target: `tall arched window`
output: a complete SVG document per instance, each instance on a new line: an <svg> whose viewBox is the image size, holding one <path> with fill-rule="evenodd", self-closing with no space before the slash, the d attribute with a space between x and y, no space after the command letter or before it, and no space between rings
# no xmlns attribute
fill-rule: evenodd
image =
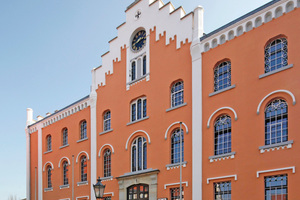
<svg viewBox="0 0 300 200"><path fill-rule="evenodd" d="M80 127L80 139L84 139L87 138L87 124L85 120L81 122Z"/></svg>
<svg viewBox="0 0 300 200"><path fill-rule="evenodd" d="M69 129L65 128L63 130L62 136L62 140L63 146L64 146L68 144L68 130Z"/></svg>
<svg viewBox="0 0 300 200"><path fill-rule="evenodd" d="M46 140L46 151L51 151L52 149L52 139L51 135L47 135Z"/></svg>
<svg viewBox="0 0 300 200"><path fill-rule="evenodd" d="M82 156L80 162L81 163L80 170L81 178L81 182L86 181L87 181L87 161L86 156Z"/></svg>
<svg viewBox="0 0 300 200"><path fill-rule="evenodd" d="M103 163L104 169L104 177L108 177L111 176L111 153L110 149L107 149L104 153L104 157L103 155L104 161L104 165Z"/></svg>
<svg viewBox="0 0 300 200"><path fill-rule="evenodd" d="M275 144L288 141L288 107L287 102L281 99L277 99L268 104L268 105L265 110L265 145L268 145Z"/></svg>
<svg viewBox="0 0 300 200"><path fill-rule="evenodd" d="M183 81L179 81L177 82L172 85L171 92L171 107L175 107L184 103L184 88Z"/></svg>
<svg viewBox="0 0 300 200"><path fill-rule="evenodd" d="M231 86L231 63L230 61L226 61L221 63L216 67L215 66L214 73L214 90L215 92L221 90L230 86Z"/></svg>
<svg viewBox="0 0 300 200"><path fill-rule="evenodd" d="M145 138L143 137L138 137L133 141L131 149L132 159L132 172L137 171L143 170L147 169L147 142Z"/></svg>
<svg viewBox="0 0 300 200"><path fill-rule="evenodd" d="M147 71L146 62L146 56L147 55L143 56L143 75L142 73L143 76L146 75Z"/></svg>
<svg viewBox="0 0 300 200"><path fill-rule="evenodd" d="M229 153L231 152L231 120L230 116L226 115L221 115L216 121L214 125L214 132L215 136L214 145L214 153L215 155L219 155Z"/></svg>
<svg viewBox="0 0 300 200"><path fill-rule="evenodd" d="M51 179L52 175L52 167L49 165L47 168L47 188L52 188L52 177Z"/></svg>
<svg viewBox="0 0 300 200"><path fill-rule="evenodd" d="M66 161L64 161L62 167L63 165L63 185L68 185L69 184L68 171L68 162Z"/></svg>
<svg viewBox="0 0 300 200"><path fill-rule="evenodd" d="M183 163L184 159L184 137L183 130L180 131L179 127L178 129L174 130L171 136L171 163L180 163L180 138L181 140L181 149L182 155L181 160Z"/></svg>
<svg viewBox="0 0 300 200"><path fill-rule="evenodd" d="M111 129L111 113L110 111L106 111L104 114L103 120L103 124L104 130L102 131L107 131Z"/></svg>
<svg viewBox="0 0 300 200"><path fill-rule="evenodd" d="M283 67L288 65L288 57L287 50L288 52L287 43L287 39L285 38L279 38L272 41L266 46L265 51L265 73L271 72L272 71Z"/></svg>

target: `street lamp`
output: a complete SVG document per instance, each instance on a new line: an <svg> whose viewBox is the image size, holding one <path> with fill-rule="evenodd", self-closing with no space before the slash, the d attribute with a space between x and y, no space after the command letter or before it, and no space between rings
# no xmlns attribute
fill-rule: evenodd
<svg viewBox="0 0 300 200"><path fill-rule="evenodd" d="M105 187L107 185L103 185L101 182L100 176L99 178L98 176L97 183L95 185L93 184L95 194L96 198L96 199L100 199L103 198Z"/></svg>

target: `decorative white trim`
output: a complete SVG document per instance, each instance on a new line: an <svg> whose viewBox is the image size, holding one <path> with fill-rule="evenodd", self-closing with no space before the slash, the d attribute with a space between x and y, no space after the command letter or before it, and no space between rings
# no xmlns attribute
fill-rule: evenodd
<svg viewBox="0 0 300 200"><path fill-rule="evenodd" d="M221 154L223 155L211 156L209 158L210 162L218 161L219 159L219 161L231 158L231 159L235 158L235 153L237 152L229 152L231 153Z"/></svg>
<svg viewBox="0 0 300 200"><path fill-rule="evenodd" d="M48 161L44 164L43 168L43 172L45 172L45 168L47 164L50 164L52 168L53 171L54 167L54 166L52 162Z"/></svg>
<svg viewBox="0 0 300 200"><path fill-rule="evenodd" d="M264 153L265 151L270 152L271 150L274 151L275 149L278 150L287 148L288 149L292 148L293 140L291 140L289 141L280 143L269 145L267 145L259 147L260 153Z"/></svg>
<svg viewBox="0 0 300 200"><path fill-rule="evenodd" d="M78 196L80 197L76 197L76 200L83 198L85 198L89 199L89 196Z"/></svg>
<svg viewBox="0 0 300 200"><path fill-rule="evenodd" d="M257 171L257 178L259 178L259 174L264 173L273 172L286 170L290 170L291 169L293 174L294 172L295 174L295 166L291 166L291 167L280 168L267 170L259 171Z"/></svg>
<svg viewBox="0 0 300 200"><path fill-rule="evenodd" d="M179 185L180 185L179 181L178 183L174 183L166 184L164 185L164 189L165 189L170 186ZM188 186L188 181L186 181L184 182L181 183L186 185L187 188Z"/></svg>
<svg viewBox="0 0 300 200"><path fill-rule="evenodd" d="M235 117L235 121L238 119L236 111L232 108L230 107L224 107L220 108L213 112L213 113L209 118L208 122L207 123L207 128L210 128L210 125L209 125L212 118L218 111L227 109L231 110L234 114Z"/></svg>
<svg viewBox="0 0 300 200"><path fill-rule="evenodd" d="M167 139L168 133L171 127L176 124L180 124L180 122L178 121L173 123L167 128L167 129L165 133L165 141ZM183 121L182 123L184 126L186 130L187 135L189 131L187 126Z"/></svg>
<svg viewBox="0 0 300 200"><path fill-rule="evenodd" d="M58 199L61 200L70 200L70 198L65 198L63 199Z"/></svg>
<svg viewBox="0 0 300 200"><path fill-rule="evenodd" d="M111 148L113 155L114 153L114 149L112 145L110 144L104 144L100 149L98 155L99 159L101 157L101 153L102 149L106 146L109 146Z"/></svg>
<svg viewBox="0 0 300 200"><path fill-rule="evenodd" d="M286 93L290 95L293 101L293 105L297 104L296 103L296 100L294 94L291 92L287 90L279 89L281 90L277 90L270 93L263 98L260 102L257 108L257 115L261 112L259 111L262 104L265 100L267 98L272 95L276 93L280 93L281 92Z"/></svg>
<svg viewBox="0 0 300 200"><path fill-rule="evenodd" d="M71 163L69 159L70 158L64 157L62 157L59 162L58 164L58 168L60 168L61 162L64 158L65 159L68 161L68 164L70 167Z"/></svg>
<svg viewBox="0 0 300 200"><path fill-rule="evenodd" d="M146 134L146 135L148 139L148 143L151 144L151 142L149 134L145 131L141 130L136 130L138 131L133 132L129 137L127 140L126 144L125 149L128 150L128 145L129 141L133 135L134 135L139 132L141 132L145 134Z"/></svg>
<svg viewBox="0 0 300 200"><path fill-rule="evenodd" d="M89 156L87 152L86 151L82 151L77 155L76 159L76 163L78 163L78 159L80 155L80 154L85 153L87 157L88 161L89 160Z"/></svg>
<svg viewBox="0 0 300 200"><path fill-rule="evenodd" d="M114 192L107 192L109 193L104 193L104 195L109 195L114 196Z"/></svg>
<svg viewBox="0 0 300 200"><path fill-rule="evenodd" d="M232 175L217 177L207 178L207 184L209 184L209 181L214 180L221 179L230 178L234 178L235 182L237 179L237 175L235 174L233 175Z"/></svg>

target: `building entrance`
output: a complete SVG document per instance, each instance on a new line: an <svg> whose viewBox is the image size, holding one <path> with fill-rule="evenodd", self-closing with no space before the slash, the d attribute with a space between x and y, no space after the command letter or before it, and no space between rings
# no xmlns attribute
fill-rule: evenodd
<svg viewBox="0 0 300 200"><path fill-rule="evenodd" d="M139 184L137 185L133 185L127 188L127 200L149 200L149 186L145 184Z"/></svg>

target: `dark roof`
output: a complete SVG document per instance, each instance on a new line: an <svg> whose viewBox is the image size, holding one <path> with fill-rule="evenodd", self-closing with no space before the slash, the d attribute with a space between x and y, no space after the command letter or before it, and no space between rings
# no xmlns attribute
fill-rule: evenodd
<svg viewBox="0 0 300 200"><path fill-rule="evenodd" d="M58 113L76 104L85 99L89 98L89 95L86 96L75 102L63 108L52 114L48 116L47 116L41 120L38 121L28 126L29 127L30 127L36 124L41 122L42 121L43 121L48 118L49 118Z"/></svg>
<svg viewBox="0 0 300 200"><path fill-rule="evenodd" d="M200 41L205 39L219 32L236 23L256 13L276 3L282 0L274 0L270 2L244 15L236 19L221 27L205 35L200 38Z"/></svg>
<svg viewBox="0 0 300 200"><path fill-rule="evenodd" d="M128 6L125 12L131 8L136 4L142 0L135 0L133 3Z"/></svg>

